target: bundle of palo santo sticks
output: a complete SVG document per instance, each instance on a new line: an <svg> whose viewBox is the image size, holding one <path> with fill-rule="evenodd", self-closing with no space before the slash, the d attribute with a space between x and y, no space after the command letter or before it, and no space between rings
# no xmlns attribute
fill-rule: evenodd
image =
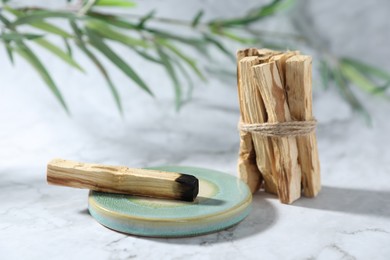
<svg viewBox="0 0 390 260"><path fill-rule="evenodd" d="M240 124L240 151L238 165L238 171L241 179L245 181L253 193L264 186L266 192L277 194L281 202L289 204L301 197L302 190L305 196L310 197L316 196L320 189L320 169L315 130L316 122L312 114L312 77L311 72L312 60L310 56L301 55L296 51L278 52L267 49L259 49L252 48L237 51L237 80L241 115Z"/></svg>

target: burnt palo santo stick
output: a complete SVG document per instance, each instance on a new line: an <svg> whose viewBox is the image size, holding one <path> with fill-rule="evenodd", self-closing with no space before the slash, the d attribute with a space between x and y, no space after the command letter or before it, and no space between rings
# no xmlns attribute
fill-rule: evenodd
<svg viewBox="0 0 390 260"><path fill-rule="evenodd" d="M47 164L47 181L49 184L79 188L84 188L97 191L135 195L142 196L190 201L194 200L198 194L199 184L198 180L195 176L179 173L154 170L138 169L121 166L111 166L96 164L78 162L60 159L54 159Z"/></svg>

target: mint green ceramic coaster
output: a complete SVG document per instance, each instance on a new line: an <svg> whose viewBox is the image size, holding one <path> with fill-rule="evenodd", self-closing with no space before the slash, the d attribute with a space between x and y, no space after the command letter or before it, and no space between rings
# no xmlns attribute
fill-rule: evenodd
<svg viewBox="0 0 390 260"><path fill-rule="evenodd" d="M121 232L135 235L157 237L174 237L193 236L222 230L234 225L241 221L249 214L252 197L247 185L235 177L227 174L212 170L199 168L175 166L152 168L160 170L177 172L194 175L199 179L199 192L198 196L194 202L187 202L168 200L147 198L125 195L91 191L89 197L89 210L92 216L101 224L111 229Z"/></svg>

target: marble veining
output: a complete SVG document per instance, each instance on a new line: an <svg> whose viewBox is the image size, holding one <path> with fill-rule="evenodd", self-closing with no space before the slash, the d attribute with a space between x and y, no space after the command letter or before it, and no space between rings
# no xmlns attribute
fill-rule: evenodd
<svg viewBox="0 0 390 260"><path fill-rule="evenodd" d="M41 57L51 61L51 69L63 72L55 74L55 80L61 83L61 89L72 111L72 117L66 115L51 94L27 64L17 57L14 69L5 58L5 52L1 48L0 137L0 259L230 259L390 259L390 137L389 102L375 97L361 96L373 117L373 125L369 127L347 107L334 91L315 90L314 108L319 124L317 132L323 185L322 193L315 199L302 199L291 205L283 205L273 196L263 193L254 194L252 213L238 225L217 233L196 237L173 239L145 238L125 235L105 228L92 219L87 210L88 191L47 185L45 176L46 164L50 159L57 157L82 161L142 167L177 165L202 167L235 174L238 145L237 121L239 116L235 83L210 79L208 86L197 81L193 101L176 114L172 103L169 80L160 80L166 76L163 71L139 71L156 92L156 101L136 89L120 72L112 71L112 77L118 85L123 101L125 116L121 119L102 79L92 69L89 76L80 75L45 53L40 53ZM334 10L335 5L342 5L339 1L317 1L313 13L320 28L324 28L331 41L355 44L351 55L359 54L358 50L365 49L369 58L387 60L385 55L377 50L388 51L387 41L377 42L376 48L367 48L365 41L350 41L361 37L360 29L356 32L329 25L321 6L327 6L332 11L340 12L346 9ZM363 7L347 1L349 19L366 8L374 10L380 1L367 2ZM224 10L214 1L199 1L198 7L184 10L183 15L207 3L217 13L231 14L237 10ZM168 10L167 5L152 1L166 15L178 10ZM80 54L79 62L86 67L93 67ZM374 27L369 27L373 35L385 36ZM147 4L141 4L141 12L151 9ZM287 22L282 20L274 26L286 27ZM240 1L228 1L237 7L242 6ZM381 19L381 12L371 20ZM135 64L142 64L141 60L134 59Z"/></svg>

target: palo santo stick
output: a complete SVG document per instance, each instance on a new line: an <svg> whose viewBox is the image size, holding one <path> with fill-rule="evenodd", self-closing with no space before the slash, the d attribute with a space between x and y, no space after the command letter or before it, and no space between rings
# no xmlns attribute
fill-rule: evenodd
<svg viewBox="0 0 390 260"><path fill-rule="evenodd" d="M252 193L256 192L261 186L263 179L261 173L257 167L256 160L256 155L255 150L253 146L253 142L251 133L243 131L240 131L240 143L238 165L238 170L239 178L243 180L247 184L250 189Z"/></svg>
<svg viewBox="0 0 390 260"><path fill-rule="evenodd" d="M253 146L252 135L250 132L240 131L240 142L238 164L238 174L240 178L247 184L250 189L252 193L256 192L260 187L262 183L263 179L259 170L256 163L256 154ZM237 85L239 90L242 89L241 84L242 80L238 65L241 60L242 59L249 56L257 56L258 50L254 48L248 48L250 49L239 50L237 53ZM240 106L240 110L241 114L240 118L240 122L242 122L243 115L247 114L243 99L241 97L241 91L238 91Z"/></svg>
<svg viewBox="0 0 390 260"><path fill-rule="evenodd" d="M267 121L266 113L263 101L256 83L253 79L253 75L252 66L259 64L261 59L257 57L246 57L241 59L238 65L238 72L240 83L238 84L240 101L240 107L242 118L242 122L248 124L263 123ZM272 174L273 172L272 167L273 155L272 146L269 138L257 133L252 133L253 146L255 150L257 166L261 173L265 183L265 190L272 193L277 194L277 189L275 179ZM247 172L248 175L253 173ZM245 177L244 173L240 173Z"/></svg>
<svg viewBox="0 0 390 260"><path fill-rule="evenodd" d="M301 171L298 162L298 151L295 137L288 137L271 137L273 145L274 156L273 161L277 176L277 187L279 199L283 203L291 203L300 197L301 193ZM267 111L268 119L268 123L274 123L292 121L287 103L285 93L277 66L274 61L266 64L261 64L253 67L254 78L258 82L260 91Z"/></svg>
<svg viewBox="0 0 390 260"><path fill-rule="evenodd" d="M269 49L264 48L260 49L254 48L249 48L245 49L242 49L237 51L237 62L239 62L242 58L247 57L256 56L261 58L262 57L267 57L281 53L281 52L276 51Z"/></svg>
<svg viewBox="0 0 390 260"><path fill-rule="evenodd" d="M291 115L297 121L313 120L312 109L312 74L311 70L312 66L312 61L310 56L298 55L290 58L286 61L286 83L287 97ZM297 140L299 156L302 172L302 184L305 196L309 197L313 197L317 195L321 188L320 173L320 167L317 144L315 132L313 132L306 136L298 136Z"/></svg>
<svg viewBox="0 0 390 260"><path fill-rule="evenodd" d="M270 62L274 61L276 63L279 73L282 85L286 90L286 76L285 74L286 60L295 55L299 55L299 51L290 51L284 53L275 55L270 58L269 60Z"/></svg>
<svg viewBox="0 0 390 260"><path fill-rule="evenodd" d="M59 159L55 159L50 161L47 167L47 180L49 184L89 189L97 191L153 197L173 199L188 201L193 201L196 197L198 193L198 179L191 175L171 172L166 172L154 170L138 169L134 169L118 166L110 166L95 164L77 162Z"/></svg>

